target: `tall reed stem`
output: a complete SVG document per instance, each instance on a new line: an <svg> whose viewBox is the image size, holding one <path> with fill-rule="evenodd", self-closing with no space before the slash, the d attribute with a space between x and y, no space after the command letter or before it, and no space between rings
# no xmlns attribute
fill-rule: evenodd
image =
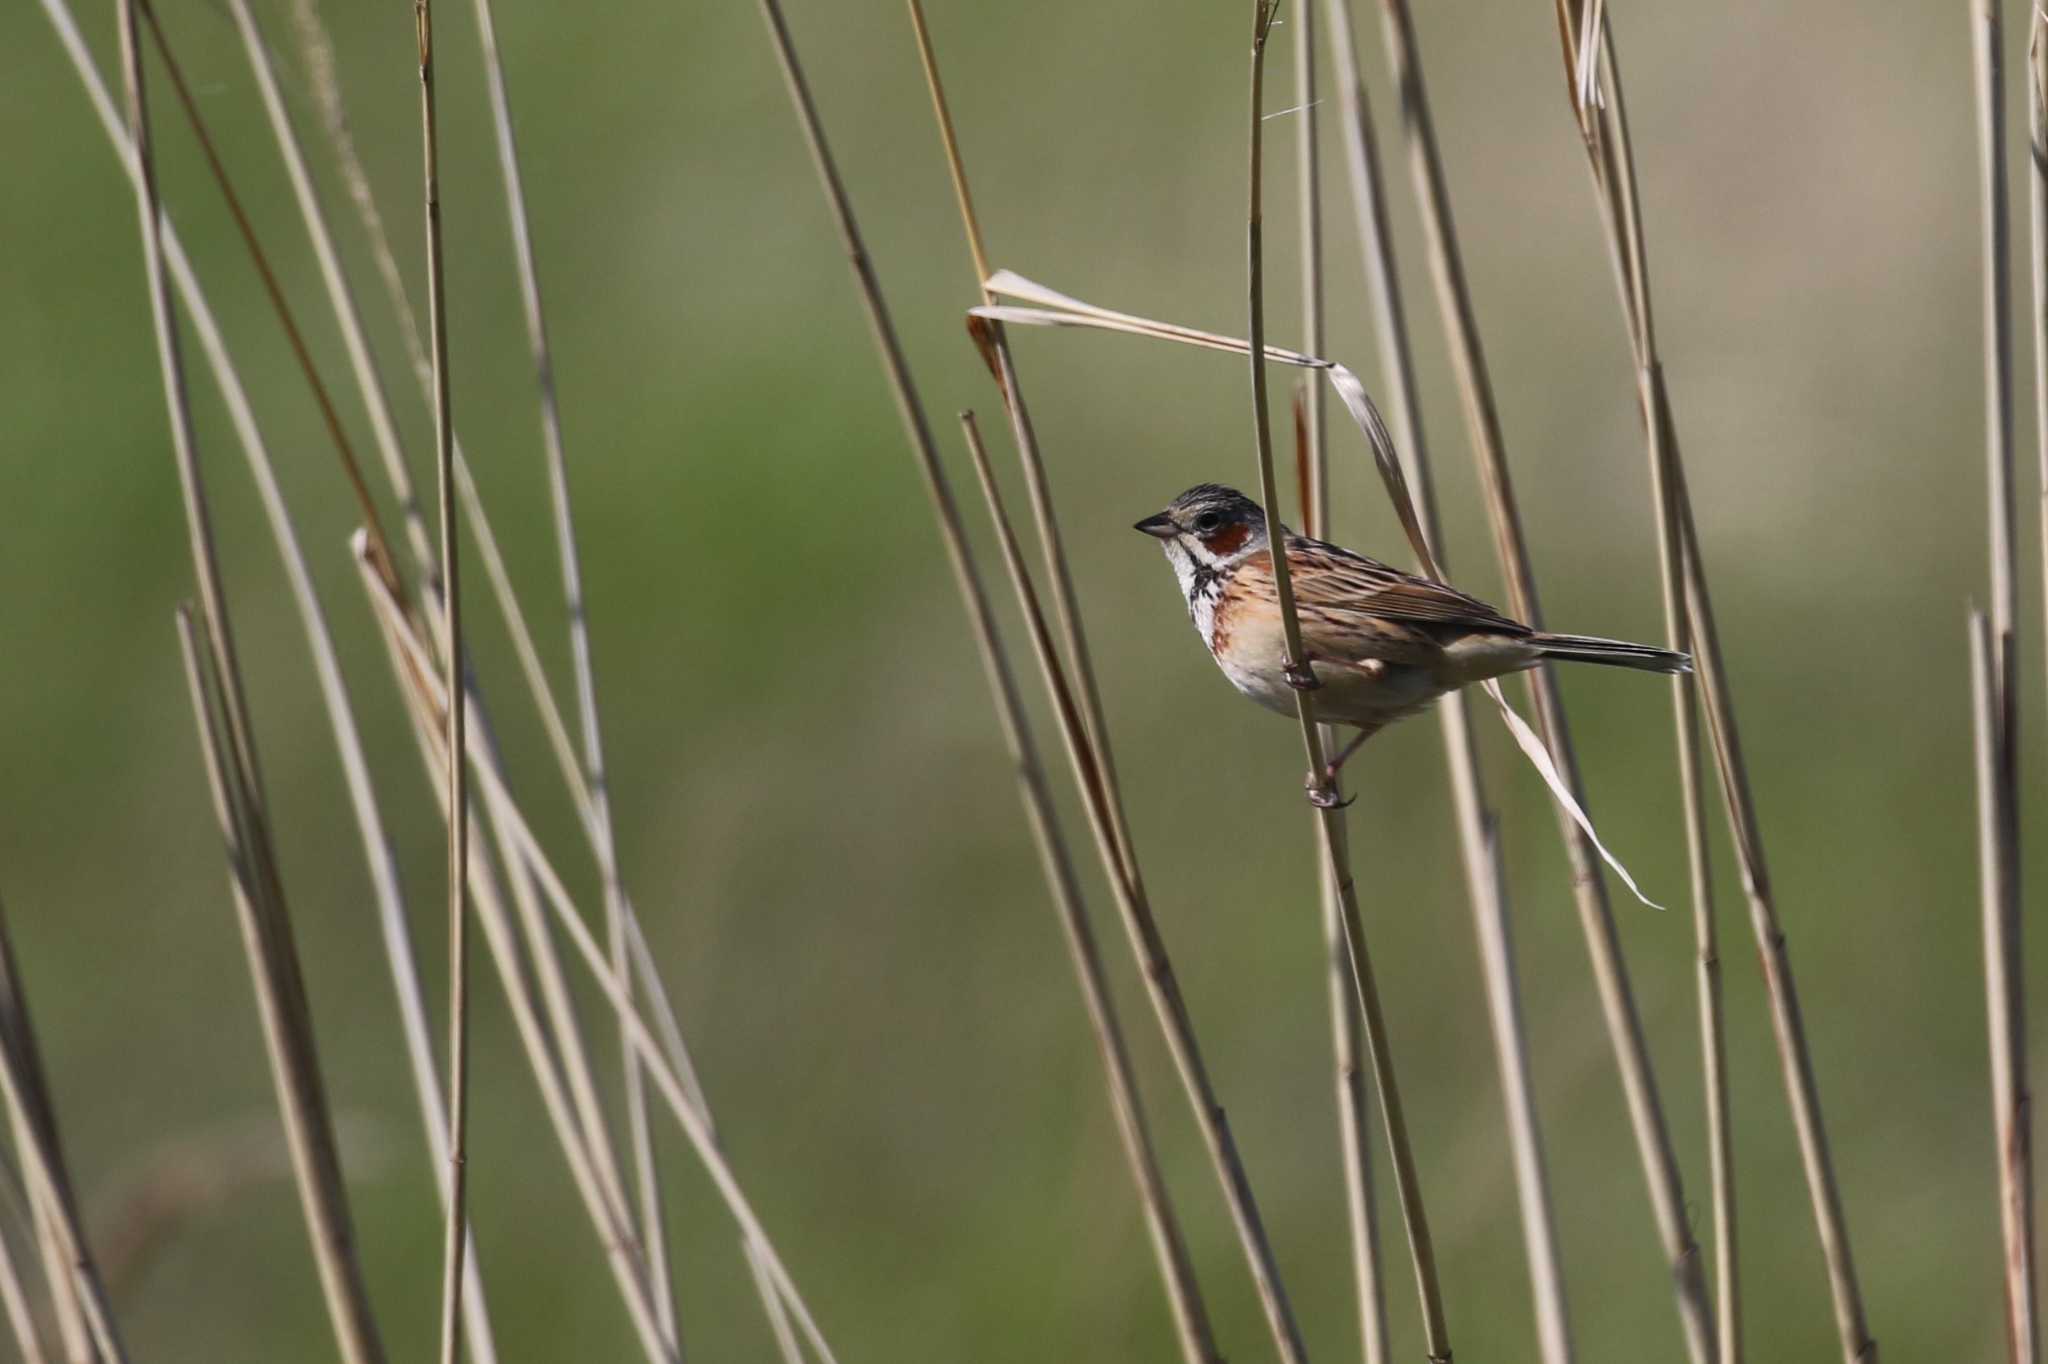
<svg viewBox="0 0 2048 1364"><path fill-rule="evenodd" d="M2003 25L1997 0L1971 0L1982 197L1985 405L1990 598L1988 616L1973 619L1973 663L1978 685L1978 750L1985 966L1995 1131L1997 1147L2008 1358L2015 1364L2029 1364L2038 1357L2034 1252L2031 1122L2025 1062L2025 1019L2020 947L2019 713L2015 651L2018 571L2013 434L2012 294L2003 74ZM2038 121L2032 110L2040 96L2031 77L2039 56L2029 62L2030 131Z"/></svg>
<svg viewBox="0 0 2048 1364"><path fill-rule="evenodd" d="M1679 508L1675 502L1677 438L1654 326L1647 259L1617 55L1598 0L1581 15L1565 0L1558 9L1569 86L1635 360L1637 387L1653 489L1667 638L1673 651L1692 653L1694 640L1686 608ZM1695 940L1695 967L1709 1156L1716 1287L1716 1340L1719 1364L1740 1364L1742 1353L1738 1245L1722 981L1707 839L1695 674L1672 677L1673 718Z"/></svg>
<svg viewBox="0 0 2048 1364"><path fill-rule="evenodd" d="M462 1299L466 1217L469 1104L469 937L466 898L468 860L468 806L466 752L467 690L462 684L462 638L459 541L454 479L445 282L431 0L415 0L422 125L423 187L440 525L440 574L443 597L442 654L446 679L448 828L449 1030L450 1180L445 1219L440 1358L443 1364L458 1364L462 1351Z"/></svg>
<svg viewBox="0 0 2048 1364"><path fill-rule="evenodd" d="M1531 561L1507 464L1500 423L1450 207L1446 176L1423 81L1418 40L1406 0L1382 0L1388 46L1434 280L1496 544L1515 615L1540 630L1543 621ZM1570 820L1561 818L1580 920L1624 1090L1660 1240L1671 1273L1688 1352L1695 1364L1709 1364L1714 1355L1714 1328L1694 1240L1686 1216L1683 1187L1597 855L1590 836ZM1528 673L1539 725L1559 771L1582 808L1586 803L1563 707L1547 665Z"/></svg>

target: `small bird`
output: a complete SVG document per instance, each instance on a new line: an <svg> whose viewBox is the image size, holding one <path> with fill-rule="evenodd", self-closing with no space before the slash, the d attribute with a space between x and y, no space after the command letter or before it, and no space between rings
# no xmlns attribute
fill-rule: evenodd
<svg viewBox="0 0 2048 1364"><path fill-rule="evenodd" d="M1417 713L1459 687L1531 668L1547 659L1588 662L1668 674L1692 671L1688 655L1610 639L1540 632L1455 589L1281 527L1304 652L1312 677L1290 676L1265 514L1258 504L1230 487L1201 483L1178 496L1162 511L1135 523L1135 529L1159 539L1184 594L1194 626L1224 674L1240 692L1272 710L1293 714L1296 689L1314 689L1317 719L1356 727L1360 733L1308 785L1312 803L1332 806L1336 772L1364 741L1391 722Z"/></svg>

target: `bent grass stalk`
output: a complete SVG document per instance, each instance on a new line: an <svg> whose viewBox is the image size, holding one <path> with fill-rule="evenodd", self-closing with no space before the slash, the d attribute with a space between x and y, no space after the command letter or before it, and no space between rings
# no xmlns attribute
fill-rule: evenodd
<svg viewBox="0 0 2048 1364"><path fill-rule="evenodd" d="M446 1120L399 878L335 646L252 406L207 299L167 215L160 220L168 272L213 375L257 490L305 636L360 837L437 1186L446 1197ZM44 0L45 10L84 87L101 126L131 179L139 174L127 136L63 0ZM474 1248L466 1258L468 1333L476 1364L493 1364L496 1354ZM152 16L163 58L182 91L178 65ZM244 240L265 278L275 278L252 233ZM193 126L203 145L212 145L202 121ZM231 185L222 177L222 191L238 209Z"/></svg>
<svg viewBox="0 0 2048 1364"><path fill-rule="evenodd" d="M1531 562L1507 465L1502 433L1450 207L1445 172L1424 85L1413 21L1405 0L1382 0L1387 42L1434 281L1495 540L1515 614L1535 628L1542 625ZM1592 836L1583 825L1563 828L1578 910L1610 1040L1615 1053L1660 1240L1671 1273L1688 1352L1694 1364L1709 1364L1714 1355L1714 1328L1695 1241L1687 1220L1683 1184L1662 1106ZM1527 674L1540 723L1559 772L1575 797L1584 794L1563 708L1548 665Z"/></svg>
<svg viewBox="0 0 2048 1364"><path fill-rule="evenodd" d="M814 1353L827 1364L836 1360L737 1179L677 1068L671 1064L659 1035L641 1015L635 1002L625 997L626 981L613 972L582 912L512 796L483 736L473 726L467 734L470 771L507 845L507 858L524 863L543 891L543 899L611 1008L624 1022L637 1054L740 1229L755 1244L770 1278ZM442 730L437 718L445 708L438 671L431 663L432 651L389 599L381 595L366 568L362 576L373 597L401 688L424 692L413 700L425 717L419 728L432 737Z"/></svg>
<svg viewBox="0 0 2048 1364"><path fill-rule="evenodd" d="M939 465L926 466L928 487L962 597L972 619L1005 736L1015 762L1029 822L1064 925L1092 1027L1107 1072L1113 1112L1134 1176L1184 1356L1191 1361L1221 1361L1170 1193L1160 1171L1100 953L1057 821L1011 668L959 522L958 511ZM963 432L990 517L997 532L1004 563L1040 659L1053 655L1050 633L972 412L960 414ZM1062 687L1056 700L1073 733L1080 733L1071 693Z"/></svg>
<svg viewBox="0 0 2048 1364"><path fill-rule="evenodd" d="M1141 961L1149 994L1221 1184L1277 1349L1287 1361L1298 1358L1297 1331L1268 1238L1223 1107L1215 1095L1177 982L1120 823L1114 778L1098 760L1109 745L1095 742L1082 716L1080 734L1063 723L1082 793L1125 928ZM937 463L936 446L856 220L778 0L760 0L760 9L825 197L836 221L907 438L922 461ZM991 345L1021 451L1037 451L1023 407L1016 399L1016 374L998 337ZM1040 475L1029 455L1023 455L1041 530L1058 579L1065 573ZM1084 691L1093 679L1077 664ZM965 187L965 175L953 179Z"/></svg>
<svg viewBox="0 0 2048 1364"><path fill-rule="evenodd" d="M2014 497L2012 308L2002 46L2004 30L1997 3L1975 0L1972 9L1982 200L1987 491L1990 600L1988 615L1972 622L1978 700L1990 707L1978 720L1979 810L1985 862L1982 879L1986 966L2008 1357L2015 1364L2031 1364L2039 1352L2035 1300L2031 1123L2027 1100L2023 975L2020 968L2019 715L2015 645L2018 564Z"/></svg>
<svg viewBox="0 0 2048 1364"><path fill-rule="evenodd" d="M1360 1058L1364 1050L1363 1021L1352 990L1342 903L1329 862L1319 859L1339 1141L1364 1364L1383 1364L1387 1349L1370 1149L1370 1099ZM1306 353L1321 354L1325 348L1322 207L1316 74L1317 29L1313 5L1303 5L1295 19L1295 101L1299 110L1297 180L1302 282L1302 331ZM1330 537L1329 466L1326 395L1320 374L1311 370L1296 386L1298 460L1302 467L1300 495L1305 533L1318 538ZM1338 852L1348 861L1348 829L1339 824ZM1327 751L1339 743L1335 729L1325 726L1321 739Z"/></svg>
<svg viewBox="0 0 2048 1364"><path fill-rule="evenodd" d="M463 761L468 692L460 683L463 661L458 511L454 488L449 359L431 0L415 0L423 159L423 190L433 382L433 406L439 511L442 655L447 677L447 867L449 950L448 1092L449 1096L449 1191L445 1212L440 1357L443 1364L458 1364L461 1359L469 1112L469 920L465 893L468 866L466 765Z"/></svg>
<svg viewBox="0 0 2048 1364"><path fill-rule="evenodd" d="M1262 145L1263 60L1278 0L1254 0L1250 66L1247 241L1248 274L1248 362L1259 482L1275 536L1271 559L1285 643L1287 677L1293 687L1312 793L1320 793L1316 820L1322 852L1336 893L1368 1049L1373 1061L1421 1305L1427 1354L1431 1361L1448 1364L1451 1354L1431 1236L1394 1073L1389 1038L1364 937L1355 888L1342 833L1342 814L1329 777L1313 704L1314 679L1303 646L1279 517L1279 501L1272 449L1265 363L1263 282Z"/></svg>
<svg viewBox="0 0 2048 1364"><path fill-rule="evenodd" d="M1675 427L1655 335L1645 247L1618 62L1598 0L1581 16L1566 0L1558 6L1567 77L1636 362L1638 392L1654 495L1667 640L1673 651L1692 653L1694 637L1686 611L1678 510L1674 502ZM1708 1148L1715 1265L1716 1344L1719 1364L1740 1364L1742 1349L1732 1122L1729 1109L1723 993L1703 798L1696 676L1681 674L1672 679L1673 718L1694 923L1696 979ZM1603 97L1600 75L1603 62L1608 74Z"/></svg>
<svg viewBox="0 0 2048 1364"><path fill-rule="evenodd" d="M2016 890L2015 848L2010 840L1999 785L2002 742L1998 731L2000 694L1995 642L1985 614L1972 610L1968 623L1972 673L1973 729L1979 832L1979 875L1995 1157L1998 1173L2007 1356L2013 1364L2030 1364L2038 1355L2032 1284L2030 1087L2027 1079L2021 915Z"/></svg>
<svg viewBox="0 0 2048 1364"><path fill-rule="evenodd" d="M374 1364L384 1358L358 1259L296 948L270 836L263 786L220 573L194 435L160 232L160 217L134 0L121 0L118 16L145 275L193 566L199 586L205 629L197 639L187 630L186 643L204 645L220 706L220 744L222 822L235 863L237 900L276 1086L319 1277L339 1347L350 1364Z"/></svg>
<svg viewBox="0 0 2048 1364"><path fill-rule="evenodd" d="M1761 834L1738 734L1673 418L1650 328L1649 290L1632 154L1611 32L1601 44L1611 96L1597 125L1595 175L1609 182L1611 245L1633 331L1646 340L1640 351L1650 359L1639 374L1654 456L1662 446L1660 503L1674 519L1683 561L1689 628L1696 643L1711 738L1765 979L1780 1060L1827 1270L1843 1357L1852 1364L1869 1364L1878 1354L1869 1334L1790 960L1765 866ZM2009 465L2009 439L2000 436L2000 408L2008 413L2009 355L2000 360L1996 338L2008 331L1987 291L1987 445L1995 450L2002 439ZM2001 205L1985 209L1987 268L2003 276L2003 174L1993 157L1986 164L1985 193ZM1981 111L1984 143L2002 139L2002 116L1989 96ZM1987 47L1980 49L1980 89L1995 84ZM1572 11L1560 10L1561 29L1570 45ZM1994 543L1999 496L1993 491Z"/></svg>
<svg viewBox="0 0 2048 1364"><path fill-rule="evenodd" d="M564 596L582 742L593 850L598 863L613 969L630 984L626 902L620 876L595 688L594 670L553 363L502 58L497 41L492 0L476 0L474 5L522 303L537 388L551 510ZM653 1147L642 1072L621 1033L622 1074L627 1133L639 1203L641 1239L665 1334L673 1345L679 1332L664 1220L662 1190Z"/></svg>
<svg viewBox="0 0 2048 1364"><path fill-rule="evenodd" d="M126 1364L127 1356L102 1279L84 1233L57 1126L54 1101L40 1055L4 909L0 907L0 1100L4 1100L18 1158L29 1219L34 1222L66 1359L90 1361L96 1348L105 1364ZM35 1357L32 1335L23 1358Z"/></svg>
<svg viewBox="0 0 2048 1364"><path fill-rule="evenodd" d="M1478 945L1513 1160L1541 1357L1554 1362L1572 1358L1569 1322L1528 1065L1509 928L1507 889L1497 853L1496 817L1489 806L1470 718L1469 698L1459 693L1438 704L1468 894ZM1416 399L1412 357L1386 216L1377 149L1345 0L1327 3L1341 95L1346 155L1353 207L1387 393L1425 539L1441 567L1443 548L1433 480Z"/></svg>

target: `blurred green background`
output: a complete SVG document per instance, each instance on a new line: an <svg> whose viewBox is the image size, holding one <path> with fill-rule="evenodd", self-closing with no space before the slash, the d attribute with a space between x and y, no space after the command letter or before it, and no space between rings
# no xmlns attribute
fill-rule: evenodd
<svg viewBox="0 0 2048 1364"><path fill-rule="evenodd" d="M568 427L627 884L633 887L744 1180L843 1360L1167 1360L1175 1355L1127 1173L970 641L758 18L747 5L499 6ZM1973 845L1964 605L1984 584L1976 155L1965 4L1881 14L1847 1L1617 9L1663 342L1874 1334L1895 1359L1988 1358L1996 1351L1999 1284ZM0 877L90 1215L104 1230L182 1155L275 1121L169 619L191 588L138 254L135 208L46 21L32 5L0 10ZM1314 1354L1355 1358L1309 827L1292 730L1234 697L1192 639L1159 552L1127 529L1198 480L1253 479L1241 365L1119 336L1031 333L1018 338L1100 666L1140 850L1203 1039ZM1108 306L1241 332L1245 14L1242 6L932 5L932 20L996 262ZM1652 639L1661 631L1648 490L1624 336L1544 2L1417 7L1472 282L1551 623ZM199 425L329 1081L362 1138L349 1149L364 1258L394 1358L429 1348L438 1226L358 847L299 629L209 381L197 379ZM1533 1354L1522 1251L1434 720L1377 741L1355 769L1361 799L1350 815L1462 1360ZM1550 811L1534 775L1481 724L1502 814L1529 1042L1582 1358L1678 1358L1681 1346ZM949 414L999 409L960 327L972 283L908 28L899 5L794 0L791 18L924 392L962 480ZM164 186L271 434L349 668L407 874L427 978L443 976L441 833L343 545L354 514L301 381L188 133L156 77ZM455 418L563 689L569 686L529 371L471 19L441 12ZM472 1185L501 1346L507 1360L631 1358L624 1319L491 982L479 1010ZM294 1193L266 1177L161 1225L162 1241L116 1287L139 1359L325 1359L333 1356ZM1821 1265L1737 885L1719 849L1748 1340L1757 1358L1828 1358L1836 1348ZM167 4L163 14L354 435L371 449L313 263L224 10ZM1592 804L1607 837L1655 893L1679 903L1684 866L1664 688L1628 673L1568 672ZM1158 1136L1226 1350L1267 1358L1265 1328L1105 894L1090 884ZM357 133L419 294L418 145L411 5L331 6ZM1616 904L1699 1229L1708 1231L1688 915ZM764 1359L770 1348L729 1222L668 1130L684 1336L694 1359ZM1429 425L1458 581L1500 600L1398 147L1386 148ZM324 179L420 477L429 478L431 430L317 124L285 5L259 7ZM511 765L560 860L594 880L488 612L471 612ZM1328 122L1332 353L1378 373ZM1296 332L1292 161L1298 120L1268 123L1273 337ZM1336 427L1337 538L1398 558L1402 552L1360 444ZM2041 731L2038 526L2023 515L2028 824L2038 830ZM1384 1217L1397 1357L1421 1354L1390 1206ZM1375 14L1358 16L1383 134L1395 127ZM1270 107L1297 103L1279 30ZM84 16L104 69L113 69L111 17Z"/></svg>

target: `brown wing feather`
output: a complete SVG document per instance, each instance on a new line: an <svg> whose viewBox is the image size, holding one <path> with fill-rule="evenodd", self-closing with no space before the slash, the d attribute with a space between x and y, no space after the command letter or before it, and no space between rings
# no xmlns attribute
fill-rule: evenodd
<svg viewBox="0 0 2048 1364"><path fill-rule="evenodd" d="M1305 647L1311 657L1334 662L1377 662L1433 668L1442 662L1446 645L1471 631L1520 635L1528 628L1501 616L1486 604L1454 590L1322 542L1291 535L1288 544L1292 584ZM1268 550L1247 557L1233 577L1232 592L1272 613L1277 630L1277 602Z"/></svg>
<svg viewBox="0 0 2048 1364"><path fill-rule="evenodd" d="M1445 625L1520 636L1531 632L1528 626L1505 616L1489 604L1443 584L1409 574L1362 555L1307 537L1288 537L1289 564L1300 610L1322 608L1426 625Z"/></svg>

